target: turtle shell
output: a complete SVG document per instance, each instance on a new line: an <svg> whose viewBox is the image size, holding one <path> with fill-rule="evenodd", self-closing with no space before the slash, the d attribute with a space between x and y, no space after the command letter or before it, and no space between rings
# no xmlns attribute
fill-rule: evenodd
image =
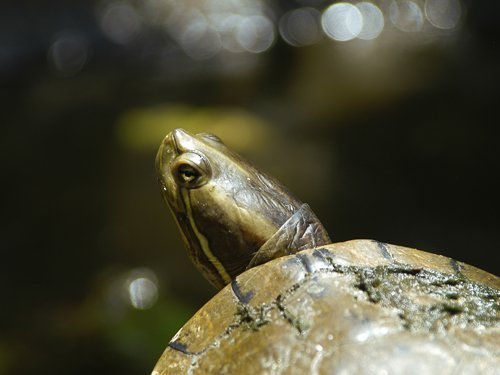
<svg viewBox="0 0 500 375"><path fill-rule="evenodd" d="M367 240L355 240L308 250L274 260L246 271L217 294L186 323L170 342L153 370L153 374L327 374L499 374L500 364L500 279L494 275L449 258L413 249Z"/></svg>

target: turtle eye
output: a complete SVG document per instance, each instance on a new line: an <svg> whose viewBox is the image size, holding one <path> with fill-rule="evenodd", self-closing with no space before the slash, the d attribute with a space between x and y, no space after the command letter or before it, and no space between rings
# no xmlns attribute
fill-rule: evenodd
<svg viewBox="0 0 500 375"><path fill-rule="evenodd" d="M208 162L205 157L197 153L191 152L186 152L174 159L172 163L172 175L178 184L186 188L196 188L201 186L208 182L211 174L211 170Z"/></svg>
<svg viewBox="0 0 500 375"><path fill-rule="evenodd" d="M200 176L201 175L199 171L197 171L194 167L189 164L181 164L178 168L178 178L185 183L188 184L194 183Z"/></svg>

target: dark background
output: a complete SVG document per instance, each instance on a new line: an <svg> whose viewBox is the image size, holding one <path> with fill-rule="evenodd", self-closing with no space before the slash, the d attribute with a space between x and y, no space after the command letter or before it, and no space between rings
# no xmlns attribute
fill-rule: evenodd
<svg viewBox="0 0 500 375"><path fill-rule="evenodd" d="M450 30L435 28L425 18L420 31L404 31L390 23L390 1L375 1L385 15L385 29L377 39L337 42L323 35L306 46L290 46L276 31L274 44L261 53L210 50L210 33L193 51L182 45L170 26L180 28L194 16L185 9L205 9L206 1L186 2L179 14L175 13L181 2L170 2L172 7L149 13L143 4L158 6L163 2L21 1L0 4L0 77L2 180L0 352L0 374L149 373L173 334L216 292L199 276L187 259L175 226L160 196L154 169L154 155L163 136L174 127L216 132L227 144L276 177L316 211L335 241L369 238L443 254L498 274L499 192L498 174L500 54L500 7L495 0L462 1L460 22ZM269 2L263 12L275 26L285 12L308 5L321 12L331 3L318 0ZM130 282L147 278L153 296L144 309L131 306Z"/></svg>

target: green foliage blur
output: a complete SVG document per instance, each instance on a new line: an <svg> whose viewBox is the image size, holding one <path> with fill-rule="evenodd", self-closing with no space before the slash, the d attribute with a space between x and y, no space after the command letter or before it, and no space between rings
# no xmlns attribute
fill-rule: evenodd
<svg viewBox="0 0 500 375"><path fill-rule="evenodd" d="M319 0L214 2L208 1L35 1L21 0L0 5L0 110L3 187L1 237L0 374L80 374L97 373L148 374L173 335L216 291L197 273L187 258L176 227L160 195L154 168L155 153L164 135L178 126L193 132L213 132L260 168L277 177L303 201L311 205L335 241L370 238L446 255L499 274L498 234L500 230L498 169L500 57L500 11L497 1L442 0L455 7L441 14L432 0L373 1L385 21L346 37L323 15L332 2ZM230 23L214 24L231 12Z"/></svg>

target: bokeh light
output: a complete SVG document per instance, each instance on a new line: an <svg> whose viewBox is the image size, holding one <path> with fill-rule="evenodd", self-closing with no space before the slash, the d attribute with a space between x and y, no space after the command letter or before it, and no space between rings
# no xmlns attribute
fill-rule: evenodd
<svg viewBox="0 0 500 375"><path fill-rule="evenodd" d="M116 1L108 4L98 11L100 24L103 33L112 41L119 44L125 44L135 40L140 33L142 27L140 15L138 13L130 4L124 1Z"/></svg>
<svg viewBox="0 0 500 375"><path fill-rule="evenodd" d="M228 51L234 53L238 53L246 51L241 45L237 39L237 31L239 26L244 19L241 15L235 14L230 14L228 15L221 15L218 17L212 17L216 28L220 35L221 40L222 48Z"/></svg>
<svg viewBox="0 0 500 375"><path fill-rule="evenodd" d="M456 27L460 21L462 16L462 8L461 4L459 0L426 0L424 8L425 12L425 16L430 23L437 28L444 29L452 29Z"/></svg>
<svg viewBox="0 0 500 375"><path fill-rule="evenodd" d="M57 74L67 77L75 75L82 70L89 58L89 44L85 37L77 33L70 31L63 31L55 37L48 51L47 58L50 64Z"/></svg>
<svg viewBox="0 0 500 375"><path fill-rule="evenodd" d="M144 18L152 18L157 25L161 25L171 38L175 40L189 57L196 60L204 60L216 55L223 50L235 54L245 52L258 54L267 50L272 46L276 38L275 26L269 11L262 1L239 0L225 1L213 1L187 2L176 0L166 2L158 0L148 0L144 5ZM230 54L225 54L224 58L231 58Z"/></svg>
<svg viewBox="0 0 500 375"><path fill-rule="evenodd" d="M246 51L254 53L260 53L265 51L271 47L275 39L275 35L274 26L270 19L261 15L256 15L245 18L238 26L237 31L236 38L239 43Z"/></svg>
<svg viewBox="0 0 500 375"><path fill-rule="evenodd" d="M180 44L188 56L196 60L204 60L215 56L221 49L221 41L218 32L203 20L196 22L192 22L187 26L179 39Z"/></svg>
<svg viewBox="0 0 500 375"><path fill-rule="evenodd" d="M319 24L320 16L320 12L313 8L305 7L292 10L284 14L279 21L279 31L282 38L289 44L297 47L311 45L319 41L321 37L321 29Z"/></svg>
<svg viewBox="0 0 500 375"><path fill-rule="evenodd" d="M360 39L369 40L374 39L378 37L382 31L384 27L384 17L382 12L377 6L372 3L368 2L362 2L355 5L361 13L363 18L363 25L361 30L357 36Z"/></svg>
<svg viewBox="0 0 500 375"><path fill-rule="evenodd" d="M405 32L417 32L422 30L424 19L422 11L419 5L413 1L407 0L403 0L399 1L393 0L389 8L389 12L390 18L393 24L399 29Z"/></svg>
<svg viewBox="0 0 500 375"><path fill-rule="evenodd" d="M163 49L160 42L154 46L169 56L180 51L193 60L206 60L216 57L226 71L239 67L255 67L259 58L249 58L241 53L260 54L272 48L278 35L289 45L295 47L309 46L318 43L325 34L334 41L347 41L355 39L372 40L381 36L388 18L395 28L385 29L389 37L399 32L425 34L425 40L435 40L439 35L424 26L425 20L438 29L456 29L464 14L464 5L458 0L386 0L378 2L364 1L358 3L340 2L325 6L322 1L302 1L298 6L280 14L280 7L275 7L262 0L232 0L220 1L208 0L193 2L177 0L146 0L140 3L129 0L111 0L98 8L98 20L104 34L115 43L123 45L146 38L149 32L160 30L169 36ZM400 42L405 42L403 34L398 35ZM175 50L170 42L181 48Z"/></svg>
<svg viewBox="0 0 500 375"><path fill-rule="evenodd" d="M348 3L339 3L329 6L323 13L321 22L324 32L331 38L337 41L347 41L353 39L359 35L363 27L363 17L359 9L353 5Z"/></svg>
<svg viewBox="0 0 500 375"><path fill-rule="evenodd" d="M156 303L158 296L158 282L156 276L152 270L144 268L140 268L131 271L126 283L126 287L128 292L129 301L132 306L137 309L144 310L151 308Z"/></svg>

